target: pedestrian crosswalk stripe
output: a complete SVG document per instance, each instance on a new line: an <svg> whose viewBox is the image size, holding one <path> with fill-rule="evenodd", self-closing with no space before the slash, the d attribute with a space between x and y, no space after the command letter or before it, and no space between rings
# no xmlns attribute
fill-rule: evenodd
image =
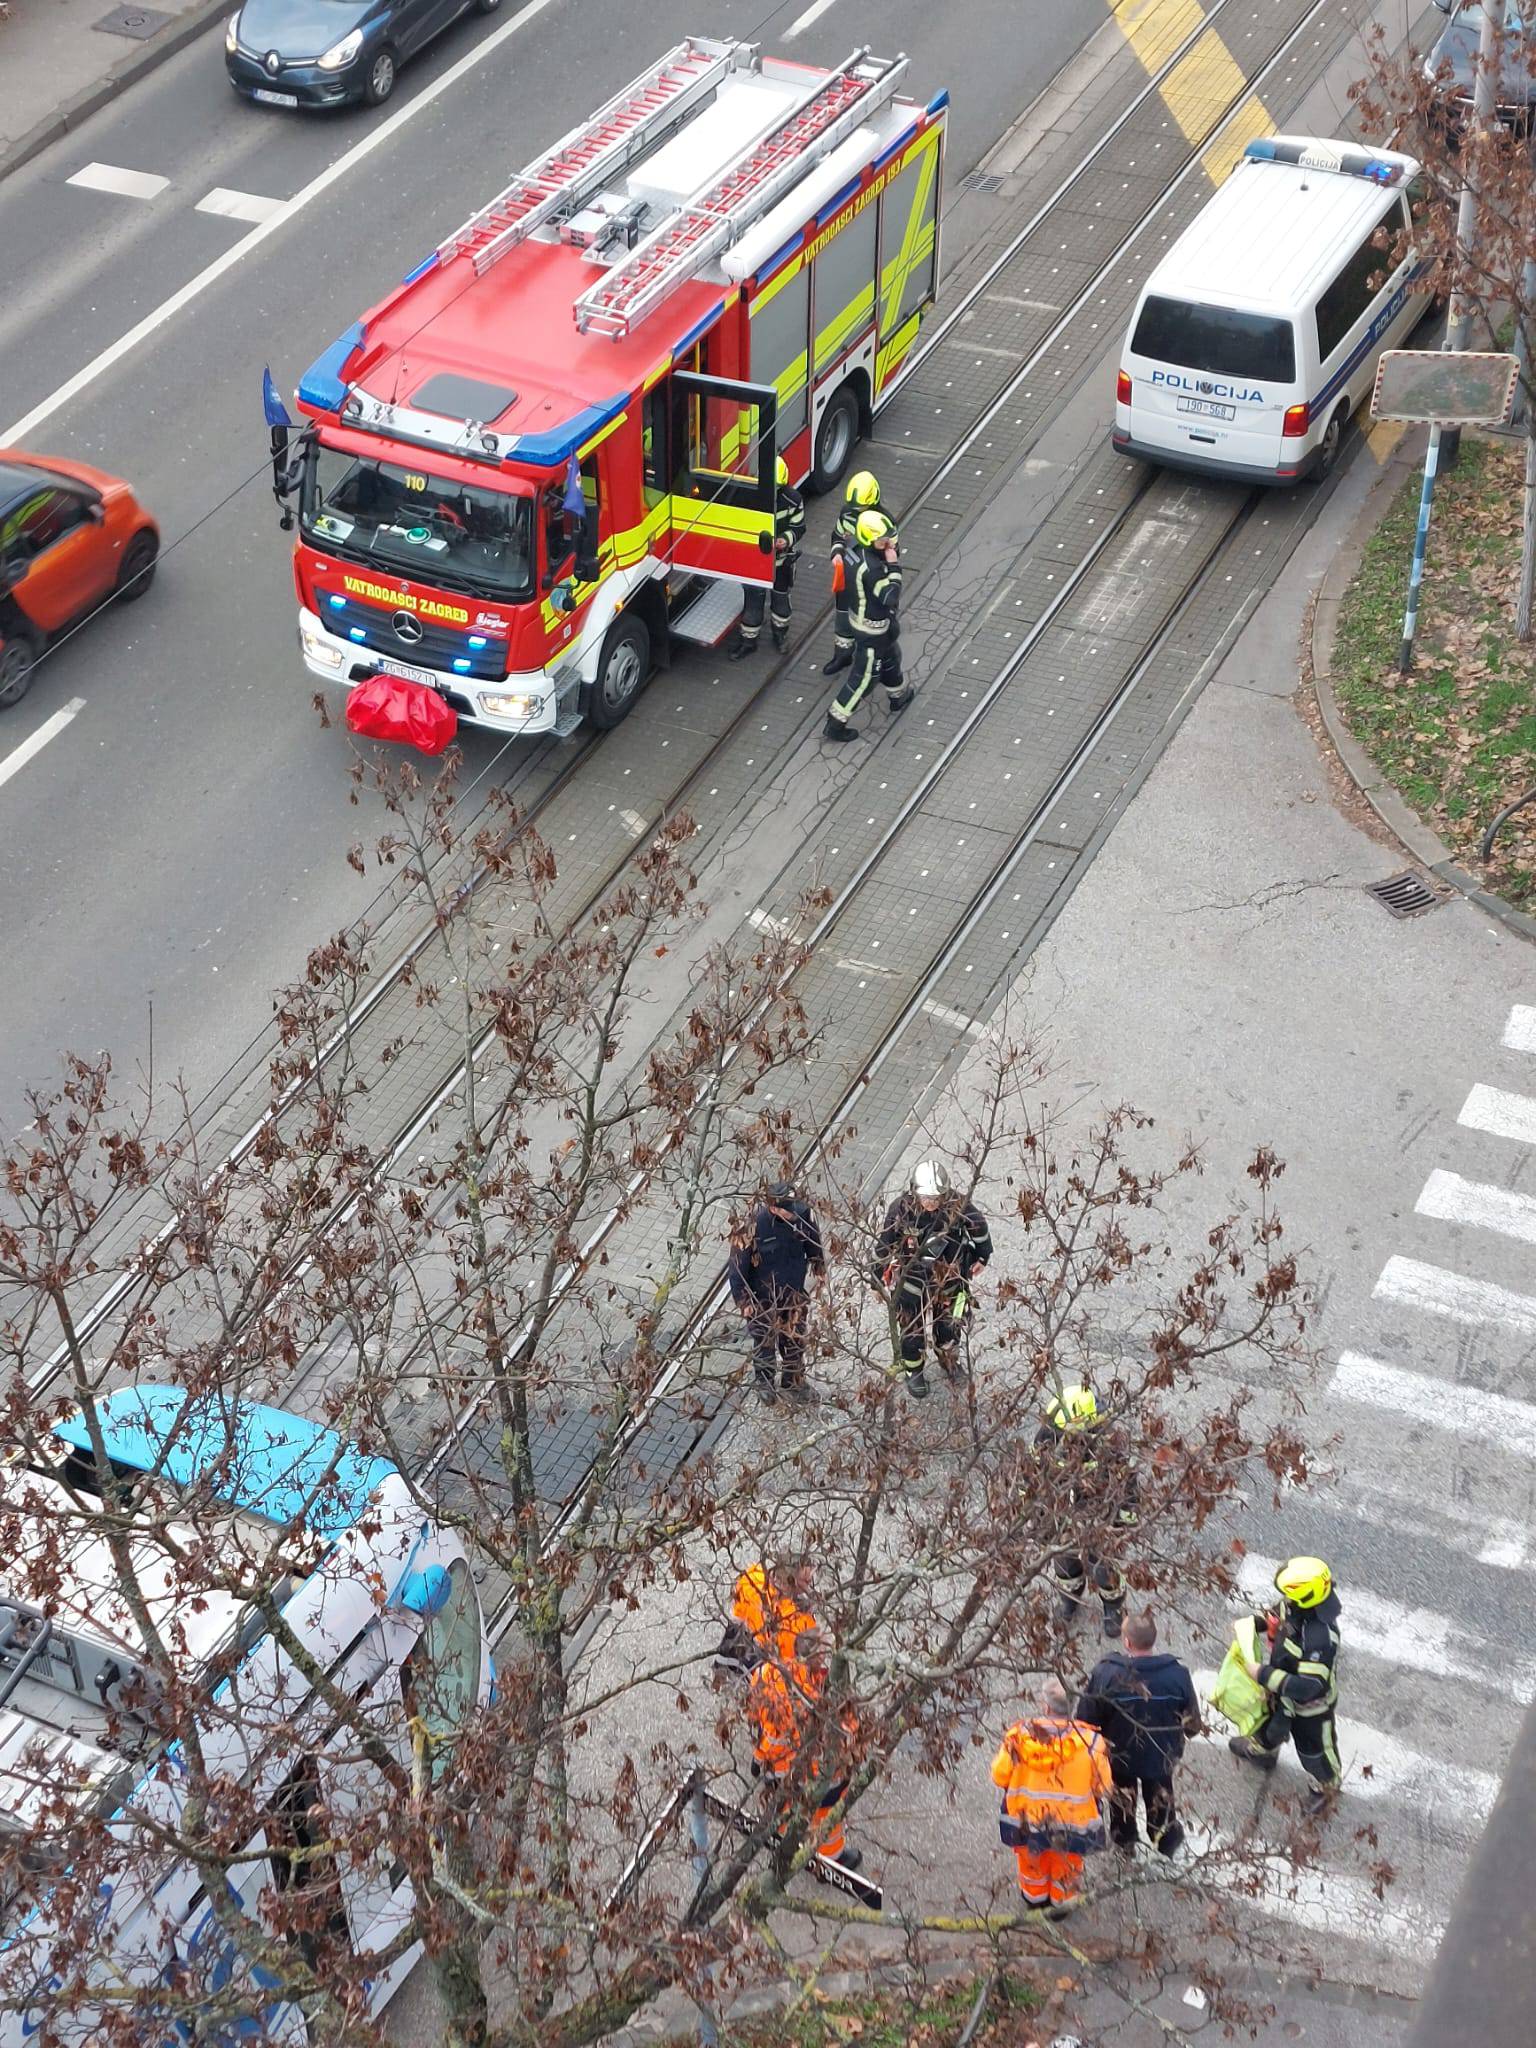
<svg viewBox="0 0 1536 2048"><path fill-rule="evenodd" d="M91 162L64 181L70 185L145 200L153 198L166 189L170 182L168 177L95 162Z"/></svg>
<svg viewBox="0 0 1536 2048"><path fill-rule="evenodd" d="M1355 1649L1391 1664L1398 1672L1415 1671L1449 1679L1463 1680L1509 1692L1523 1703L1536 1696L1536 1669L1528 1661L1457 1627L1450 1617L1425 1608L1410 1608L1348 1581L1346 1574L1338 1585L1342 1614L1340 1625L1346 1650ZM1249 1552L1238 1567L1242 1590L1259 1604L1271 1606L1277 1601L1273 1582L1280 1560Z"/></svg>
<svg viewBox="0 0 1536 2048"><path fill-rule="evenodd" d="M1474 1084L1457 1119L1462 1125L1526 1143L1536 1143L1536 1099L1482 1084Z"/></svg>
<svg viewBox="0 0 1536 2048"><path fill-rule="evenodd" d="M1447 1495L1442 1506L1436 1507L1434 1494L1424 1487L1421 1458L1408 1486L1399 1486L1377 1474L1368 1479L1352 1471L1346 1500L1339 1503L1339 1509L1374 1527L1392 1525L1396 1534L1421 1536L1483 1564L1506 1570L1525 1569L1532 1562L1535 1533L1524 1520L1484 1512L1472 1517ZM1439 1413L1432 1410L1412 1419L1444 1425L1444 1382L1428 1381L1440 1401ZM1457 1456L1453 1440L1448 1434L1447 1456ZM1369 1402L1370 1396L1357 1394L1353 1398ZM1330 1399L1335 1397L1336 1382L1330 1388Z"/></svg>
<svg viewBox="0 0 1536 2048"><path fill-rule="evenodd" d="M1348 1349L1340 1357L1328 1391L1328 1400L1345 1399L1363 1404L1397 1409L1411 1420L1454 1431L1459 1437L1480 1441L1536 1461L1536 1405L1481 1389L1464 1390L1442 1379L1387 1363Z"/></svg>
<svg viewBox="0 0 1536 2048"><path fill-rule="evenodd" d="M1505 1026L1502 1042L1506 1047L1518 1051L1531 1053L1536 1051L1536 1007L1518 1004L1513 1006Z"/></svg>
<svg viewBox="0 0 1536 2048"><path fill-rule="evenodd" d="M1416 1212L1432 1218L1493 1230L1530 1244L1536 1244L1536 1198L1497 1186L1469 1181L1455 1173L1438 1168L1431 1173L1416 1204Z"/></svg>
<svg viewBox="0 0 1536 2048"><path fill-rule="evenodd" d="M1445 1927L1442 1919L1389 1890L1385 1901L1369 1883L1333 1867L1298 1863L1287 1849L1277 1848L1264 1854L1257 1872L1258 1889L1250 1889L1252 1862L1236 1862L1231 1887L1234 1903L1278 1919L1328 1933L1332 1938L1351 1938L1418 1953L1437 1945ZM1185 1818L1187 1846L1192 1856L1240 1852L1247 1846L1232 1835Z"/></svg>
<svg viewBox="0 0 1536 2048"><path fill-rule="evenodd" d="M1394 1256L1388 1260L1373 1292L1378 1297L1474 1326L1505 1325L1523 1335L1536 1335L1536 1298L1416 1259Z"/></svg>
<svg viewBox="0 0 1536 2048"><path fill-rule="evenodd" d="M1346 1699L1341 1699L1336 1732L1345 1795L1375 1800L1411 1801L1415 1811L1428 1812L1444 1801L1447 1809L1442 1822L1462 1834L1475 1836L1492 1807L1500 1781L1495 1773L1450 1764L1432 1757L1363 1722L1350 1713ZM1301 1790L1302 1772L1289 1743L1281 1753L1279 1769L1296 1780L1284 1789ZM1208 1699L1217 1675L1212 1669L1193 1672L1199 1697ZM1225 1743L1224 1725L1213 1717L1212 1739Z"/></svg>

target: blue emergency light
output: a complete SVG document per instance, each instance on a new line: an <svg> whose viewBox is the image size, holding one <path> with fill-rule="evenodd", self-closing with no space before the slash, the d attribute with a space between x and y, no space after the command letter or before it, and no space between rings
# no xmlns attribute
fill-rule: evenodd
<svg viewBox="0 0 1536 2048"><path fill-rule="evenodd" d="M1271 137L1250 141L1243 150L1244 158L1250 161L1280 163L1304 169L1361 177L1385 186L1400 183L1405 174L1405 166L1360 149L1320 142Z"/></svg>

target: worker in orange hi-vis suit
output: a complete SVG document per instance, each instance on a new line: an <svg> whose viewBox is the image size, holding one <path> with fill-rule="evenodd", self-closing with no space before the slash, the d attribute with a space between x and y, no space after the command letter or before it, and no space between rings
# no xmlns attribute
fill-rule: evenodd
<svg viewBox="0 0 1536 2048"><path fill-rule="evenodd" d="M731 1615L714 1660L719 1667L742 1673L749 1672L766 1657L775 1657L786 1664L793 1659L795 1637L803 1630L817 1625L808 1605L813 1569L808 1560L800 1559L770 1570L761 1560L746 1567L737 1578L733 1592Z"/></svg>
<svg viewBox="0 0 1536 2048"><path fill-rule="evenodd" d="M754 1775L771 1781L785 1781L797 1769L804 1784L814 1782L831 1768L818 1750L828 1731L815 1725L827 1682L826 1643L819 1630L809 1626L796 1634L793 1659L782 1662L768 1657L751 1674L746 1711L754 1734ZM827 1828L817 1845L820 1853L855 1871L861 1866L861 1852L846 1847L842 1821L827 1827L828 1816L848 1787L845 1775L824 1789L813 1819L813 1829ZM841 1717L844 1732L853 1732L851 1711Z"/></svg>
<svg viewBox="0 0 1536 2048"><path fill-rule="evenodd" d="M1010 1727L992 1766L993 1781L1004 1792L999 1822L1002 1844L1015 1850L1021 1895L1030 1908L1044 1909L1068 1904L1079 1892L1085 1855L1107 1847L1102 1805L1113 1784L1109 1754L1100 1730L1072 1718L1066 1689L1052 1676L1041 1685L1041 1714Z"/></svg>

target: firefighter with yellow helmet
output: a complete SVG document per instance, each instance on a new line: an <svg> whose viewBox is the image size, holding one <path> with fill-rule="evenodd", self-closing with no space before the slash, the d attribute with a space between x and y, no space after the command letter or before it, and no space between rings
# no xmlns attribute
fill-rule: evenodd
<svg viewBox="0 0 1536 2048"><path fill-rule="evenodd" d="M774 573L771 597L760 586L747 586L736 636L727 654L733 662L755 653L760 638L766 609L775 646L780 652L785 648L792 616L792 592L800 544L806 533L806 518L802 494L791 486L786 462L781 455L776 460L776 483L774 533Z"/></svg>
<svg viewBox="0 0 1536 2048"><path fill-rule="evenodd" d="M1292 1557L1276 1571L1274 1583L1281 1600L1277 1608L1256 1618L1268 1637L1266 1658L1248 1662L1249 1675L1271 1696L1271 1712L1253 1735L1229 1738L1229 1747L1235 1755L1266 1770L1274 1768L1287 1738L1294 1742L1298 1760L1310 1779L1307 1802L1314 1811L1326 1805L1339 1784L1340 1766L1336 1737L1337 1661L1341 1640L1338 1623L1341 1609L1329 1566L1320 1557Z"/></svg>
<svg viewBox="0 0 1536 2048"><path fill-rule="evenodd" d="M1133 1528L1138 1520L1135 1475L1126 1445L1100 1413L1096 1395L1087 1384L1073 1384L1046 1395L1043 1420L1035 1436L1036 1452L1053 1459L1057 1469L1053 1481L1060 1511L1060 1533L1066 1545L1057 1555L1054 1568L1059 1590L1058 1616L1065 1625L1076 1620L1091 1577L1101 1603L1103 1633L1107 1639L1118 1639L1125 1614L1125 1586L1118 1567L1084 1541L1084 1528Z"/></svg>
<svg viewBox="0 0 1536 2048"><path fill-rule="evenodd" d="M881 493L879 482L873 473L863 469L850 477L831 535L832 584L834 607L834 650L822 673L830 676L851 665L855 643L848 626L850 587L858 556L857 524L864 511L880 509Z"/></svg>
<svg viewBox="0 0 1536 2048"><path fill-rule="evenodd" d="M833 742L848 742L858 737L851 721L854 712L877 679L886 686L888 710L898 712L913 699L914 691L903 683L898 620L902 583L897 528L885 513L877 509L862 512L856 525L857 554L849 587L848 626L853 645L851 671L827 715L822 737Z"/></svg>

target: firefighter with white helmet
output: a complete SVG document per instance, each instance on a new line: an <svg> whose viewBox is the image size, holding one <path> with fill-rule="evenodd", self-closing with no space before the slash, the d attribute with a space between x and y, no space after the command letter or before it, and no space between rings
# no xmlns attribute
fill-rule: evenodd
<svg viewBox="0 0 1536 2048"><path fill-rule="evenodd" d="M798 552L807 527L802 494L791 486L786 462L781 455L776 460L776 482L774 528L774 573L771 597L759 585L745 587L743 608L735 639L727 654L730 660L738 660L754 653L759 642L766 608L776 650L784 650L792 617L792 596Z"/></svg>
<svg viewBox="0 0 1536 2048"><path fill-rule="evenodd" d="M848 625L850 586L858 557L857 525L863 512L881 508L880 482L870 470L860 470L848 480L844 502L834 523L831 539L832 578L834 609L834 651L822 672L829 677L852 664L855 643Z"/></svg>
<svg viewBox="0 0 1536 2048"><path fill-rule="evenodd" d="M874 1271L891 1309L909 1393L921 1400L930 1392L924 1369L928 1327L940 1365L947 1377L958 1377L960 1331L970 1305L970 1288L976 1274L990 1261L993 1249L988 1225L975 1203L953 1187L943 1163L928 1158L916 1165L909 1186L889 1205L876 1246Z"/></svg>

